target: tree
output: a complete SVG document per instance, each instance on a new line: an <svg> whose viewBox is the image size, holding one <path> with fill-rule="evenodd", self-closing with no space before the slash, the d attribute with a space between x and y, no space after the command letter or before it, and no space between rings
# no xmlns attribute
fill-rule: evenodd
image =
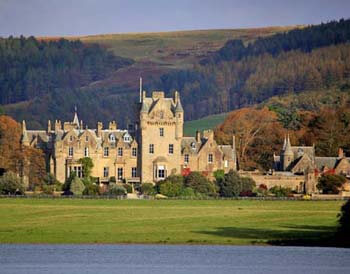
<svg viewBox="0 0 350 274"><path fill-rule="evenodd" d="M82 195L84 190L85 190L85 187L83 183L78 177L74 177L74 178L71 183L70 186L70 192L74 194L75 195Z"/></svg>
<svg viewBox="0 0 350 274"><path fill-rule="evenodd" d="M89 157L83 157L85 158L80 158L78 162L82 165L82 169L84 177L84 178L88 178L92 175L91 174L92 169L94 166L92 159Z"/></svg>
<svg viewBox="0 0 350 274"><path fill-rule="evenodd" d="M217 183L219 188L219 192L220 196L225 197L236 197L243 194L248 195L246 194L252 193L253 190L255 186L255 182L251 178L245 177L240 177L238 173L232 170L231 170L226 174L225 174L223 179L218 180Z"/></svg>
<svg viewBox="0 0 350 274"><path fill-rule="evenodd" d="M0 193L3 194L24 194L25 188L25 187L20 178L14 173L10 171L9 171L4 174L4 175L0 177Z"/></svg>
<svg viewBox="0 0 350 274"><path fill-rule="evenodd" d="M341 210L338 216L339 217L338 222L339 223L338 232L343 235L350 239L350 200L348 200L342 205Z"/></svg>
<svg viewBox="0 0 350 274"><path fill-rule="evenodd" d="M322 191L323 194L338 194L341 189L341 188L346 181L346 179L345 177L340 175L327 174L321 176L318 181L317 188Z"/></svg>
<svg viewBox="0 0 350 274"><path fill-rule="evenodd" d="M207 195L215 195L216 192L215 185L202 174L203 173L197 172L191 172L185 179L185 186L188 187L192 188L195 192Z"/></svg>

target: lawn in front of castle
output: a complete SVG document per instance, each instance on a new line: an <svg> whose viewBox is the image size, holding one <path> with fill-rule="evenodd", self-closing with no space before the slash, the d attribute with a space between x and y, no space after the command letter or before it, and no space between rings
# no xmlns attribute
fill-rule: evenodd
<svg viewBox="0 0 350 274"><path fill-rule="evenodd" d="M0 243L145 243L178 244L231 244L235 245L304 243L309 244L322 245L323 239L329 238L336 229L337 218L341 205L345 202L339 201L263 201L241 200L96 200L70 199L16 199L2 198L0 202Z"/></svg>

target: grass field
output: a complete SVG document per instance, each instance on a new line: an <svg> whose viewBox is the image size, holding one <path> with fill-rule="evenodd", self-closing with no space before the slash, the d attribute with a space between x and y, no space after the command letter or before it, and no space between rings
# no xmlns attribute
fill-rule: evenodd
<svg viewBox="0 0 350 274"><path fill-rule="evenodd" d="M315 241L319 244L322 238L331 236L336 226L337 214L343 202L339 201L253 201L249 200L239 201L202 201L112 200L16 199L0 199L0 243L139 243L200 244L233 244L238 245L286 243L310 242Z"/></svg>
<svg viewBox="0 0 350 274"><path fill-rule="evenodd" d="M207 116L201 119L189 121L184 122L184 135L187 136L195 136L195 134L197 130L202 131L205 129L213 129L218 125L223 122L226 117L229 113L221 113L223 114L219 114Z"/></svg>

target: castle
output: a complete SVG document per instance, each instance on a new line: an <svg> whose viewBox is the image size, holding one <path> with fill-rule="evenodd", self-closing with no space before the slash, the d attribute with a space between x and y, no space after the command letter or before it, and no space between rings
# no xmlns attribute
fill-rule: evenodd
<svg viewBox="0 0 350 274"><path fill-rule="evenodd" d="M140 84L140 99L138 103L138 119L130 130L118 129L116 121L111 121L106 128L98 121L96 129L83 128L83 122L78 120L78 115L76 109L72 123L55 120L53 128L50 120L46 130L27 130L24 120L22 127L22 145L40 148L45 152L47 171L55 175L57 180L64 182L70 175L74 171L79 178L84 176L82 166L78 160L87 156L92 159L94 165L91 176L96 177L100 184L108 184L111 177L115 177L117 182L133 183L136 188L142 183L149 182L155 183L173 174L187 174L192 171L198 171L210 176L218 169L228 172L230 169L237 170L235 143L233 138L233 146L227 145L218 145L214 139L214 134L212 130L206 130L202 133L197 132L195 137L183 137L184 113L179 94L177 90L172 98L166 98L163 91L153 91L151 97L147 97L146 92L141 90Z"/></svg>

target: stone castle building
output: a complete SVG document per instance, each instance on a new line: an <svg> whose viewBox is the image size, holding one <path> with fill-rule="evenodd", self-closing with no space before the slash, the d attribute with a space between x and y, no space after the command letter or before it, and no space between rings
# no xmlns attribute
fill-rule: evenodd
<svg viewBox="0 0 350 274"><path fill-rule="evenodd" d="M183 137L184 114L179 93L175 91L174 98L166 98L163 91L154 91L151 97L147 97L144 90L140 95L140 100L138 104L138 118L132 130L118 129L116 121L111 121L106 128L98 121L96 129L83 128L83 122L79 120L76 110L72 122L62 122L58 120L54 121L53 129L49 120L47 130L27 130L24 120L22 127L22 144L39 148L45 152L47 167L47 171L52 173L60 182L64 182L74 170L78 177L83 177L83 171L79 159L90 156L93 162L92 176L97 178L100 183L108 183L111 177L115 177L117 181L136 184L148 182L156 182L164 179L171 174L186 174L192 171L199 171L209 176L216 170L221 169L227 172L231 169L237 169L235 146L217 144L212 130L207 130L202 133L197 132L196 137Z"/></svg>

